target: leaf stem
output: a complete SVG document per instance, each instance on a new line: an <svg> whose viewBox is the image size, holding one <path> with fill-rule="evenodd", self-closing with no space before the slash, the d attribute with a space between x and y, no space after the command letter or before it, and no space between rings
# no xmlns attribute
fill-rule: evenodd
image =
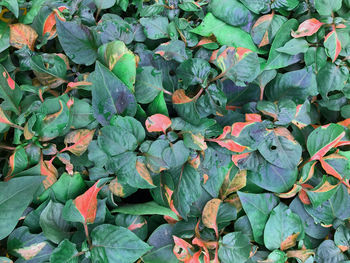
<svg viewBox="0 0 350 263"><path fill-rule="evenodd" d="M84 225L84 229L87 241L89 245L90 250L92 248L92 244L89 234L87 223L82 224Z"/></svg>

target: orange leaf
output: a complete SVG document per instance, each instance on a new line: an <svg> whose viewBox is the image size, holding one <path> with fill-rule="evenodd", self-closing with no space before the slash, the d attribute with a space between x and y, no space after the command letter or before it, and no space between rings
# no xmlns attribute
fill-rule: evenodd
<svg viewBox="0 0 350 263"><path fill-rule="evenodd" d="M40 172L42 176L46 176L46 178L43 182L44 188L47 189L51 186L57 181L58 173L57 169L56 169L50 161L44 161L42 157L41 156L40 165Z"/></svg>
<svg viewBox="0 0 350 263"><path fill-rule="evenodd" d="M47 18L44 23L43 30L43 36L47 33L49 33L49 39L51 39L55 37L56 33L56 22L55 15L59 12L56 10L54 10ZM66 9L68 9L64 6L62 6L57 8L59 9L57 10L62 11ZM66 20L59 15L56 16L62 21L64 21Z"/></svg>
<svg viewBox="0 0 350 263"><path fill-rule="evenodd" d="M81 129L77 130L75 130L69 133L65 136L64 142L66 146L65 148L60 151L61 152L67 151L67 150L73 153L74 155L79 156L83 154L87 149L93 137L95 130ZM70 146L67 145L70 144L74 144Z"/></svg>
<svg viewBox="0 0 350 263"><path fill-rule="evenodd" d="M0 106L0 123L8 124L9 125L13 125L13 124L6 115L2 108Z"/></svg>
<svg viewBox="0 0 350 263"><path fill-rule="evenodd" d="M286 250L294 246L295 246L296 242L297 239L300 233L300 232L293 234L289 236L284 240L281 243L280 247L282 251L285 250Z"/></svg>
<svg viewBox="0 0 350 263"><path fill-rule="evenodd" d="M304 22L300 24L297 31L296 32L292 31L291 35L295 38L298 38L306 36L310 36L316 33L324 23L321 22L314 18L306 20Z"/></svg>
<svg viewBox="0 0 350 263"><path fill-rule="evenodd" d="M97 196L98 192L103 188L101 187L97 187L97 186L99 182L98 180L93 186L88 189L85 193L77 197L73 202L80 213L84 218L86 224L87 223L93 223L95 220L97 209Z"/></svg>
<svg viewBox="0 0 350 263"><path fill-rule="evenodd" d="M192 249L192 245L189 244L189 243L182 239L175 236L173 236L173 238L175 245L173 249L173 252L177 259L182 262L186 262L191 259L192 256L191 255L189 251L189 249Z"/></svg>
<svg viewBox="0 0 350 263"><path fill-rule="evenodd" d="M161 132L166 133L167 128L169 128L172 122L171 122L170 118L164 115L160 114L156 114L147 118L146 123L146 128L148 132L158 132L163 131Z"/></svg>
<svg viewBox="0 0 350 263"><path fill-rule="evenodd" d="M24 46L28 46L33 52L34 48L34 45L38 35L35 30L31 27L27 25L19 23L15 24L10 25L10 45L18 49L20 49L24 47Z"/></svg>
<svg viewBox="0 0 350 263"><path fill-rule="evenodd" d="M151 176L145 164L139 160L137 160L136 163L136 169L140 176L151 185L154 186L154 184Z"/></svg>
<svg viewBox="0 0 350 263"><path fill-rule="evenodd" d="M217 239L219 236L218 229L216 220L220 205L223 202L219 199L215 198L207 202L203 210L202 215L202 220L204 225L209 228L214 229Z"/></svg>
<svg viewBox="0 0 350 263"><path fill-rule="evenodd" d="M123 186L118 182L118 178L116 176L109 184L109 188L113 194L119 197L124 197L125 195Z"/></svg>

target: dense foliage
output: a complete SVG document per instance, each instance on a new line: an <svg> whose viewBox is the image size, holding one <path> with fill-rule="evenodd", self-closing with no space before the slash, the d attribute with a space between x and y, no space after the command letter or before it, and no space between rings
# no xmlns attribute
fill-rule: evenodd
<svg viewBox="0 0 350 263"><path fill-rule="evenodd" d="M0 262L105 263L196 263L311 262L326 263L350 262L350 184L350 77L350 0L177 0L0 0L0 31L0 164Z"/></svg>

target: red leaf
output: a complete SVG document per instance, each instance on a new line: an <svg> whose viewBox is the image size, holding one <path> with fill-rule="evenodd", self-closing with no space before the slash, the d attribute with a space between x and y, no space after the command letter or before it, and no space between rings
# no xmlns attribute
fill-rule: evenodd
<svg viewBox="0 0 350 263"><path fill-rule="evenodd" d="M339 136L334 139L333 141L326 145L314 154L310 159L311 160L318 160L324 156L329 150L337 145L341 139L345 136L345 132L342 132Z"/></svg>
<svg viewBox="0 0 350 263"><path fill-rule="evenodd" d="M53 166L52 162L43 160L43 157L41 157L40 164L40 172L42 176L46 176L46 178L43 182L44 188L47 189L51 186L57 181L58 173L57 169Z"/></svg>
<svg viewBox="0 0 350 263"><path fill-rule="evenodd" d="M98 192L103 188L101 187L97 187L97 186L99 182L98 180L93 186L88 189L85 193L77 197L73 202L80 213L83 217L85 221L85 224L89 223L93 223L95 220L97 209L97 196Z"/></svg>
<svg viewBox="0 0 350 263"><path fill-rule="evenodd" d="M169 128L172 122L171 122L170 118L164 115L160 114L156 114L147 118L146 123L146 128L148 132L158 132L163 131L161 132L166 133L167 128Z"/></svg>
<svg viewBox="0 0 350 263"><path fill-rule="evenodd" d="M260 114L250 113L246 113L245 116L246 122L262 122L261 116Z"/></svg>
<svg viewBox="0 0 350 263"><path fill-rule="evenodd" d="M56 10L54 10L47 18L44 23L43 28L43 36L47 33L49 33L49 39L53 38L56 34L56 23L55 14L61 21L65 21L66 20L59 15L57 15L58 11ZM62 6L57 9L60 11L64 11L62 10L68 9L64 6Z"/></svg>
<svg viewBox="0 0 350 263"><path fill-rule="evenodd" d="M247 147L237 144L239 143L234 142L233 138L230 138L231 128L230 126L225 126L223 132L218 138L214 139L208 139L208 141L212 141L218 143L219 145L228 149L231 151L236 152L243 152L246 148Z"/></svg>
<svg viewBox="0 0 350 263"><path fill-rule="evenodd" d="M73 153L74 155L79 156L83 154L87 149L93 137L95 130L81 129L77 130L75 130L69 133L65 136L64 142L66 146L65 148L60 151L61 153L65 151L69 151ZM68 144L73 144L69 147Z"/></svg>
<svg viewBox="0 0 350 263"><path fill-rule="evenodd" d="M314 18L306 20L304 22L300 24L297 31L295 32L292 31L291 35L295 38L298 38L306 36L310 36L316 33L324 23L321 22Z"/></svg>
<svg viewBox="0 0 350 263"><path fill-rule="evenodd" d="M10 88L10 89L14 90L15 88L15 83L14 81L6 70L4 68L3 77L7 79L7 82Z"/></svg>
<svg viewBox="0 0 350 263"><path fill-rule="evenodd" d="M331 40L335 41L335 45L334 54L332 49L332 54L330 54L328 55L332 58L332 62L336 62L335 61L339 55L340 51L341 53L342 46L341 48L341 43L339 39L335 29L333 31L329 32L325 38L324 44L327 51L328 42L333 41ZM330 46L332 46L331 43Z"/></svg>

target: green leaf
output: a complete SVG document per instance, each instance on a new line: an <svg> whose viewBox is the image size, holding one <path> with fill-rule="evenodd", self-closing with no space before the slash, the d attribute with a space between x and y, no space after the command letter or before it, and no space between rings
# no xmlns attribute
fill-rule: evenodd
<svg viewBox="0 0 350 263"><path fill-rule="evenodd" d="M342 126L335 124L329 124L331 125L322 126L314 130L309 136L307 142L307 148L311 157L310 160L317 160L321 158L343 138L345 134L344 129Z"/></svg>
<svg viewBox="0 0 350 263"><path fill-rule="evenodd" d="M137 70L136 82L135 89L135 95L136 99L139 103L146 104L152 102L158 95L162 90L163 92L162 77L162 72L157 70L154 67L148 66L144 67L142 67Z"/></svg>
<svg viewBox="0 0 350 263"><path fill-rule="evenodd" d="M253 81L260 73L260 67L258 57L258 55L250 50L242 48L234 48L224 46L217 51L212 54L211 60L216 66L220 68L222 72L221 72L220 76L225 76L232 80L235 84L240 86L244 86L248 83Z"/></svg>
<svg viewBox="0 0 350 263"><path fill-rule="evenodd" d="M185 43L179 40L171 40L171 41L164 43L158 46L155 50L155 54L157 54L163 57L166 61L174 60L180 63L188 59L188 56L186 52L186 47Z"/></svg>
<svg viewBox="0 0 350 263"><path fill-rule="evenodd" d="M126 46L122 41L116 40L117 41L110 42L103 45L98 49L98 56L99 60L103 62L133 93L134 87L136 76L136 60L135 56Z"/></svg>
<svg viewBox="0 0 350 263"><path fill-rule="evenodd" d="M167 107L164 96L164 92L162 90L149 105L147 109L147 112L149 116L156 114L162 114L166 116L170 116L169 115Z"/></svg>
<svg viewBox="0 0 350 263"><path fill-rule="evenodd" d="M334 64L330 62L327 62L324 67L322 67L317 75L317 80L318 88L319 92L324 99L328 99L328 93L335 90L342 90L349 76L349 70L345 67L343 66L339 67Z"/></svg>
<svg viewBox="0 0 350 263"><path fill-rule="evenodd" d="M291 211L287 206L281 203L273 209L267 222L264 231L264 242L266 247L270 250L278 249L281 248L282 250L287 249L293 247L296 243L296 241L302 239L304 236L304 228L301 220L299 216Z"/></svg>
<svg viewBox="0 0 350 263"><path fill-rule="evenodd" d="M294 56L282 53L276 50L282 47L291 39L292 39L291 34L292 30L296 30L298 26L298 21L294 19L290 19L282 25L276 34L269 53L268 60L266 64L265 70L276 69L285 67L300 61L301 57L298 55L294 55Z"/></svg>
<svg viewBox="0 0 350 263"><path fill-rule="evenodd" d="M279 73L275 79L266 86L265 93L266 97L271 101L275 101L285 99L290 99L297 103L303 103L309 95L317 95L317 88L316 77L311 67L305 67L305 68L298 70L288 72L284 74Z"/></svg>
<svg viewBox="0 0 350 263"><path fill-rule="evenodd" d="M290 40L284 45L284 46L277 49L278 52L284 53L290 55L296 55L300 53L306 53L309 47L309 45L307 41L303 39L298 38L294 38Z"/></svg>
<svg viewBox="0 0 350 263"><path fill-rule="evenodd" d="M93 0L95 4L98 9L107 9L112 7L116 2L116 0Z"/></svg>
<svg viewBox="0 0 350 263"><path fill-rule="evenodd" d="M276 166L283 168L295 169L300 161L302 152L302 148L299 144L293 137L291 133L285 128L280 127L268 132L265 136L263 141L258 145L258 150L265 160Z"/></svg>
<svg viewBox="0 0 350 263"><path fill-rule="evenodd" d="M193 58L186 60L180 64L181 65L177 68L176 72L180 80L181 81L182 81L185 86L190 86L200 84L198 85L206 86L209 75L211 71L211 69L210 65L206 60L198 58Z"/></svg>
<svg viewBox="0 0 350 263"><path fill-rule="evenodd" d="M117 212L120 213L134 215L161 215L168 216L176 220L178 220L178 218L176 214L170 209L166 207L160 205L153 201L152 201L140 204L132 204L120 206L111 211L113 213Z"/></svg>
<svg viewBox="0 0 350 263"><path fill-rule="evenodd" d="M0 211L2 215L2 220L0 220L0 240L3 239L10 234L17 224L18 220L22 215L22 214L29 204L32 202L34 193L35 193L41 184L43 178L39 176L24 176L26 177L14 178L7 182L0 182Z"/></svg>
<svg viewBox="0 0 350 263"><path fill-rule="evenodd" d="M1 104L1 108L4 110L9 110L14 112L18 115L20 113L19 104L22 98L22 92L16 83L11 77L4 67L1 64L0 69L0 96L3 100Z"/></svg>
<svg viewBox="0 0 350 263"><path fill-rule="evenodd" d="M19 8L18 1L16 0L4 0L0 1L0 6L4 6L8 8L15 16L17 18L18 18L19 12Z"/></svg>
<svg viewBox="0 0 350 263"><path fill-rule="evenodd" d="M257 20L252 28L251 33L254 43L261 47L271 44L275 37L277 32L283 24L283 23L287 21L285 17L278 15L273 14L270 14L262 16Z"/></svg>
<svg viewBox="0 0 350 263"><path fill-rule="evenodd" d="M147 37L148 38L154 40L165 38L169 38L168 28L169 24L168 20L166 17L158 16L157 17L147 18L141 18L140 21L141 24L144 28L144 32Z"/></svg>
<svg viewBox="0 0 350 263"><path fill-rule="evenodd" d="M251 246L248 236L247 236L241 232L231 232L233 233L226 234L223 238L219 243L219 247L218 254L221 261L221 262L226 263L238 263L245 262L249 257Z"/></svg>
<svg viewBox="0 0 350 263"><path fill-rule="evenodd" d="M266 13L270 11L270 7L269 3L270 3L269 1L253 0L240 0L245 6L253 12L257 14L262 13Z"/></svg>
<svg viewBox="0 0 350 263"><path fill-rule="evenodd" d="M50 257L50 262L53 263L78 263L79 257L78 259L77 253L78 255L78 251L75 244L66 239L59 244L57 248L54 249L51 256Z"/></svg>
<svg viewBox="0 0 350 263"><path fill-rule="evenodd" d="M187 216L190 211L191 204L195 202L200 196L201 191L200 182L200 176L197 170L188 164L185 164L179 171L175 171L172 175L174 180L175 187L173 195L174 206L182 217L187 220Z"/></svg>
<svg viewBox="0 0 350 263"><path fill-rule="evenodd" d="M102 125L106 125L109 121L113 114L125 115L134 116L137 110L135 97L123 83L111 72L104 66L97 61L94 73L90 73L89 80L93 83L92 92L92 102L94 114L96 118Z"/></svg>
<svg viewBox="0 0 350 263"><path fill-rule="evenodd" d="M218 43L222 45L226 45L236 47L241 47L249 49L255 52L259 52L255 45L250 35L250 34L239 28L231 26L220 20L216 18L212 13L208 13L205 17L200 25L191 31L191 32L205 37L209 37L213 34L216 38Z"/></svg>
<svg viewBox="0 0 350 263"><path fill-rule="evenodd" d="M21 22L25 24L30 24L32 23L34 19L37 15L40 9L46 1L47 0L33 0L32 3L30 10L29 10L25 16L21 16L20 19Z"/></svg>
<svg viewBox="0 0 350 263"><path fill-rule="evenodd" d="M342 4L342 0L315 0L315 7L318 13L323 16L330 16L332 13L337 11L341 8Z"/></svg>
<svg viewBox="0 0 350 263"><path fill-rule="evenodd" d="M246 25L248 22L249 16L251 15L248 9L242 4L239 1L235 0L213 0L209 3L208 7L210 12L212 12L214 16L229 24L233 26L239 26Z"/></svg>
<svg viewBox="0 0 350 263"><path fill-rule="evenodd" d="M265 194L254 194L250 193L238 192L238 195L242 204L242 206L249 219L253 232L254 239L258 244L263 244L263 236L265 225L272 210L278 203L278 198L272 194L267 193Z"/></svg>
<svg viewBox="0 0 350 263"><path fill-rule="evenodd" d="M46 238L53 242L53 243L58 244L64 239L70 237L70 225L62 217L62 212L64 205L50 201L42 212L40 216L40 220L39 222L44 234Z"/></svg>
<svg viewBox="0 0 350 263"><path fill-rule="evenodd" d="M133 263L140 257L152 248L142 241L133 233L125 228L117 226L107 224L103 224L98 226L92 231L91 236L93 247L91 251L91 257L94 262L126 263Z"/></svg>
<svg viewBox="0 0 350 263"><path fill-rule="evenodd" d="M10 28L7 23L5 23L2 21L0 21L0 52L2 52L8 48L9 46L10 48Z"/></svg>
<svg viewBox="0 0 350 263"><path fill-rule="evenodd" d="M96 48L92 34L86 26L75 21L67 22L63 22L59 20L61 19L56 19L56 24L58 37L61 45L67 56L74 62L78 64L91 65L96 61L97 55Z"/></svg>
<svg viewBox="0 0 350 263"><path fill-rule="evenodd" d="M315 260L316 262L325 263L335 263L344 261L348 259L346 255L342 253L340 249L336 246L333 240L324 240L317 249L316 251Z"/></svg>

